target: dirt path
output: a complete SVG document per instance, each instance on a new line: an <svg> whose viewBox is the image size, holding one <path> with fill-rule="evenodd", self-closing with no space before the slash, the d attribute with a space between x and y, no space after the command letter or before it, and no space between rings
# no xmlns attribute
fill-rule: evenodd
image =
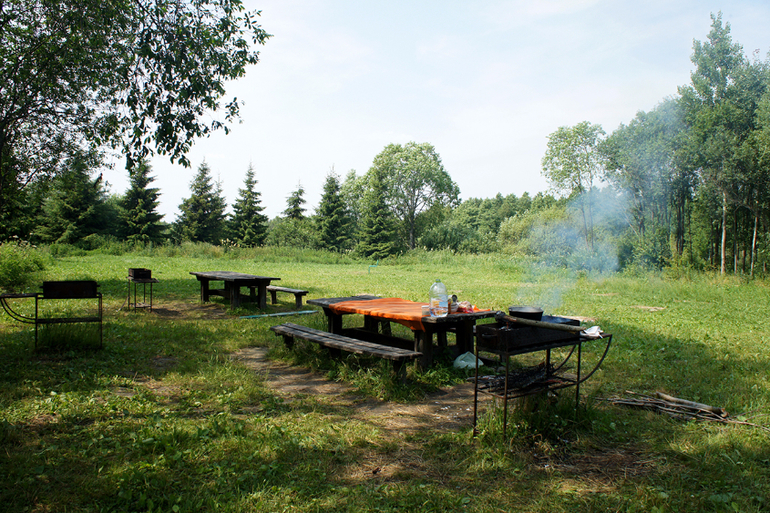
<svg viewBox="0 0 770 513"><path fill-rule="evenodd" d="M432 393L423 400L416 403L403 404L360 397L350 386L328 380L323 376L308 369L266 359L267 348L252 347L240 350L232 356L248 368L264 376L268 385L281 395L288 398L301 394L308 395L321 394L331 399L335 405L351 408L351 414L363 419L387 431L405 433L413 433L425 430L446 430L457 431L465 427L472 426L473 414L473 386L469 382Z"/></svg>
<svg viewBox="0 0 770 513"><path fill-rule="evenodd" d="M366 421L385 431L396 433L414 433L426 430L458 431L473 424L473 385L467 383L443 389L429 395L419 402L406 404L378 400L357 395L352 387L328 380L322 375L301 367L296 367L280 362L267 359L267 348L251 347L242 349L234 354L232 358L260 375L264 375L269 386L286 399L301 395L323 395L334 404L351 410L351 415ZM212 303L203 305L184 301L169 301L153 308L153 313L160 317L169 319L182 318L187 319L216 320L226 318L227 314L220 305Z"/></svg>

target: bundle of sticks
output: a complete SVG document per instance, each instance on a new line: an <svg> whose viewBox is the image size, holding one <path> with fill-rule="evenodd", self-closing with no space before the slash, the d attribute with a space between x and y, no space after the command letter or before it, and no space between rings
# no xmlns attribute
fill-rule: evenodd
<svg viewBox="0 0 770 513"><path fill-rule="evenodd" d="M629 398L618 398L618 397L602 399L613 404L645 409L668 415L675 419L686 420L696 420L747 425L760 428L766 431L770 431L767 427L732 418L725 409L682 399L665 394L661 392L656 392L654 397L627 391L625 392L633 396Z"/></svg>

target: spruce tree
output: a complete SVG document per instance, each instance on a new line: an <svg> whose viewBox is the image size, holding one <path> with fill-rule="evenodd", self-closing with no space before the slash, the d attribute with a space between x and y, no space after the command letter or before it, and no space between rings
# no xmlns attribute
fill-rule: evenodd
<svg viewBox="0 0 770 513"><path fill-rule="evenodd" d="M350 219L343 199L340 193L339 177L332 171L327 176L324 188L324 192L317 213L317 218L322 248L334 251L341 251L348 247L350 239Z"/></svg>
<svg viewBox="0 0 770 513"><path fill-rule="evenodd" d="M122 209L122 221L125 238L132 242L156 243L162 240L161 233L163 229L161 222L163 215L156 211L159 204L159 189L147 187L156 179L150 175L151 167L144 161L140 161L136 167L129 171L130 186L120 202Z"/></svg>
<svg viewBox="0 0 770 513"><path fill-rule="evenodd" d="M355 251L361 256L379 259L386 257L394 252L395 246L394 242L395 234L393 219L385 198L385 186L382 176L382 172L377 170L369 175L369 187L363 198L361 226L359 237L360 241Z"/></svg>
<svg viewBox="0 0 770 513"><path fill-rule="evenodd" d="M199 167L197 173L190 186L191 196L187 198L179 205L180 213L175 224L175 232L180 239L195 242L205 242L215 244L220 241L224 232L224 225L226 202L223 196L220 183L212 180L209 166L204 161Z"/></svg>
<svg viewBox="0 0 770 513"><path fill-rule="evenodd" d="M260 193L254 190L258 180L255 180L253 167L250 163L247 171L243 189L239 189L239 197L235 200L230 225L235 241L244 246L259 246L264 243L267 232L267 216L262 213L264 208L261 204Z"/></svg>
<svg viewBox="0 0 770 513"><path fill-rule="evenodd" d="M54 180L48 196L43 205L42 214L38 227L34 234L34 238L48 243L80 244L86 236L105 232L107 219L105 203L106 197L101 174L96 179L91 179L89 165L85 160L75 159L61 175Z"/></svg>
<svg viewBox="0 0 770 513"><path fill-rule="evenodd" d="M305 191L300 182L297 187L297 190L293 191L287 199L287 209L282 213L289 219L300 220L304 218L305 209L303 206L306 202L304 195Z"/></svg>

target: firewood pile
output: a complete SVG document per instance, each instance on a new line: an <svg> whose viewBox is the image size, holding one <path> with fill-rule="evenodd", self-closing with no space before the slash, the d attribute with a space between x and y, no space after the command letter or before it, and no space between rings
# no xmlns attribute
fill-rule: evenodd
<svg viewBox="0 0 770 513"><path fill-rule="evenodd" d="M732 418L725 409L682 399L665 394L661 392L656 392L654 397L627 391L632 397L621 398L617 397L601 399L612 404L648 410L667 415L677 420L694 420L746 425L760 428L770 432L770 428L742 420L738 418Z"/></svg>

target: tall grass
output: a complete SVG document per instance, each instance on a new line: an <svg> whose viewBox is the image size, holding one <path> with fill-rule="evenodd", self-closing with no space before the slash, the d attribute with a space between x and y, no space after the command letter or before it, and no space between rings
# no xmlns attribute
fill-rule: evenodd
<svg viewBox="0 0 770 513"><path fill-rule="evenodd" d="M43 253L27 242L18 240L12 240L0 244L0 292L17 293L27 290L45 268L48 260Z"/></svg>

